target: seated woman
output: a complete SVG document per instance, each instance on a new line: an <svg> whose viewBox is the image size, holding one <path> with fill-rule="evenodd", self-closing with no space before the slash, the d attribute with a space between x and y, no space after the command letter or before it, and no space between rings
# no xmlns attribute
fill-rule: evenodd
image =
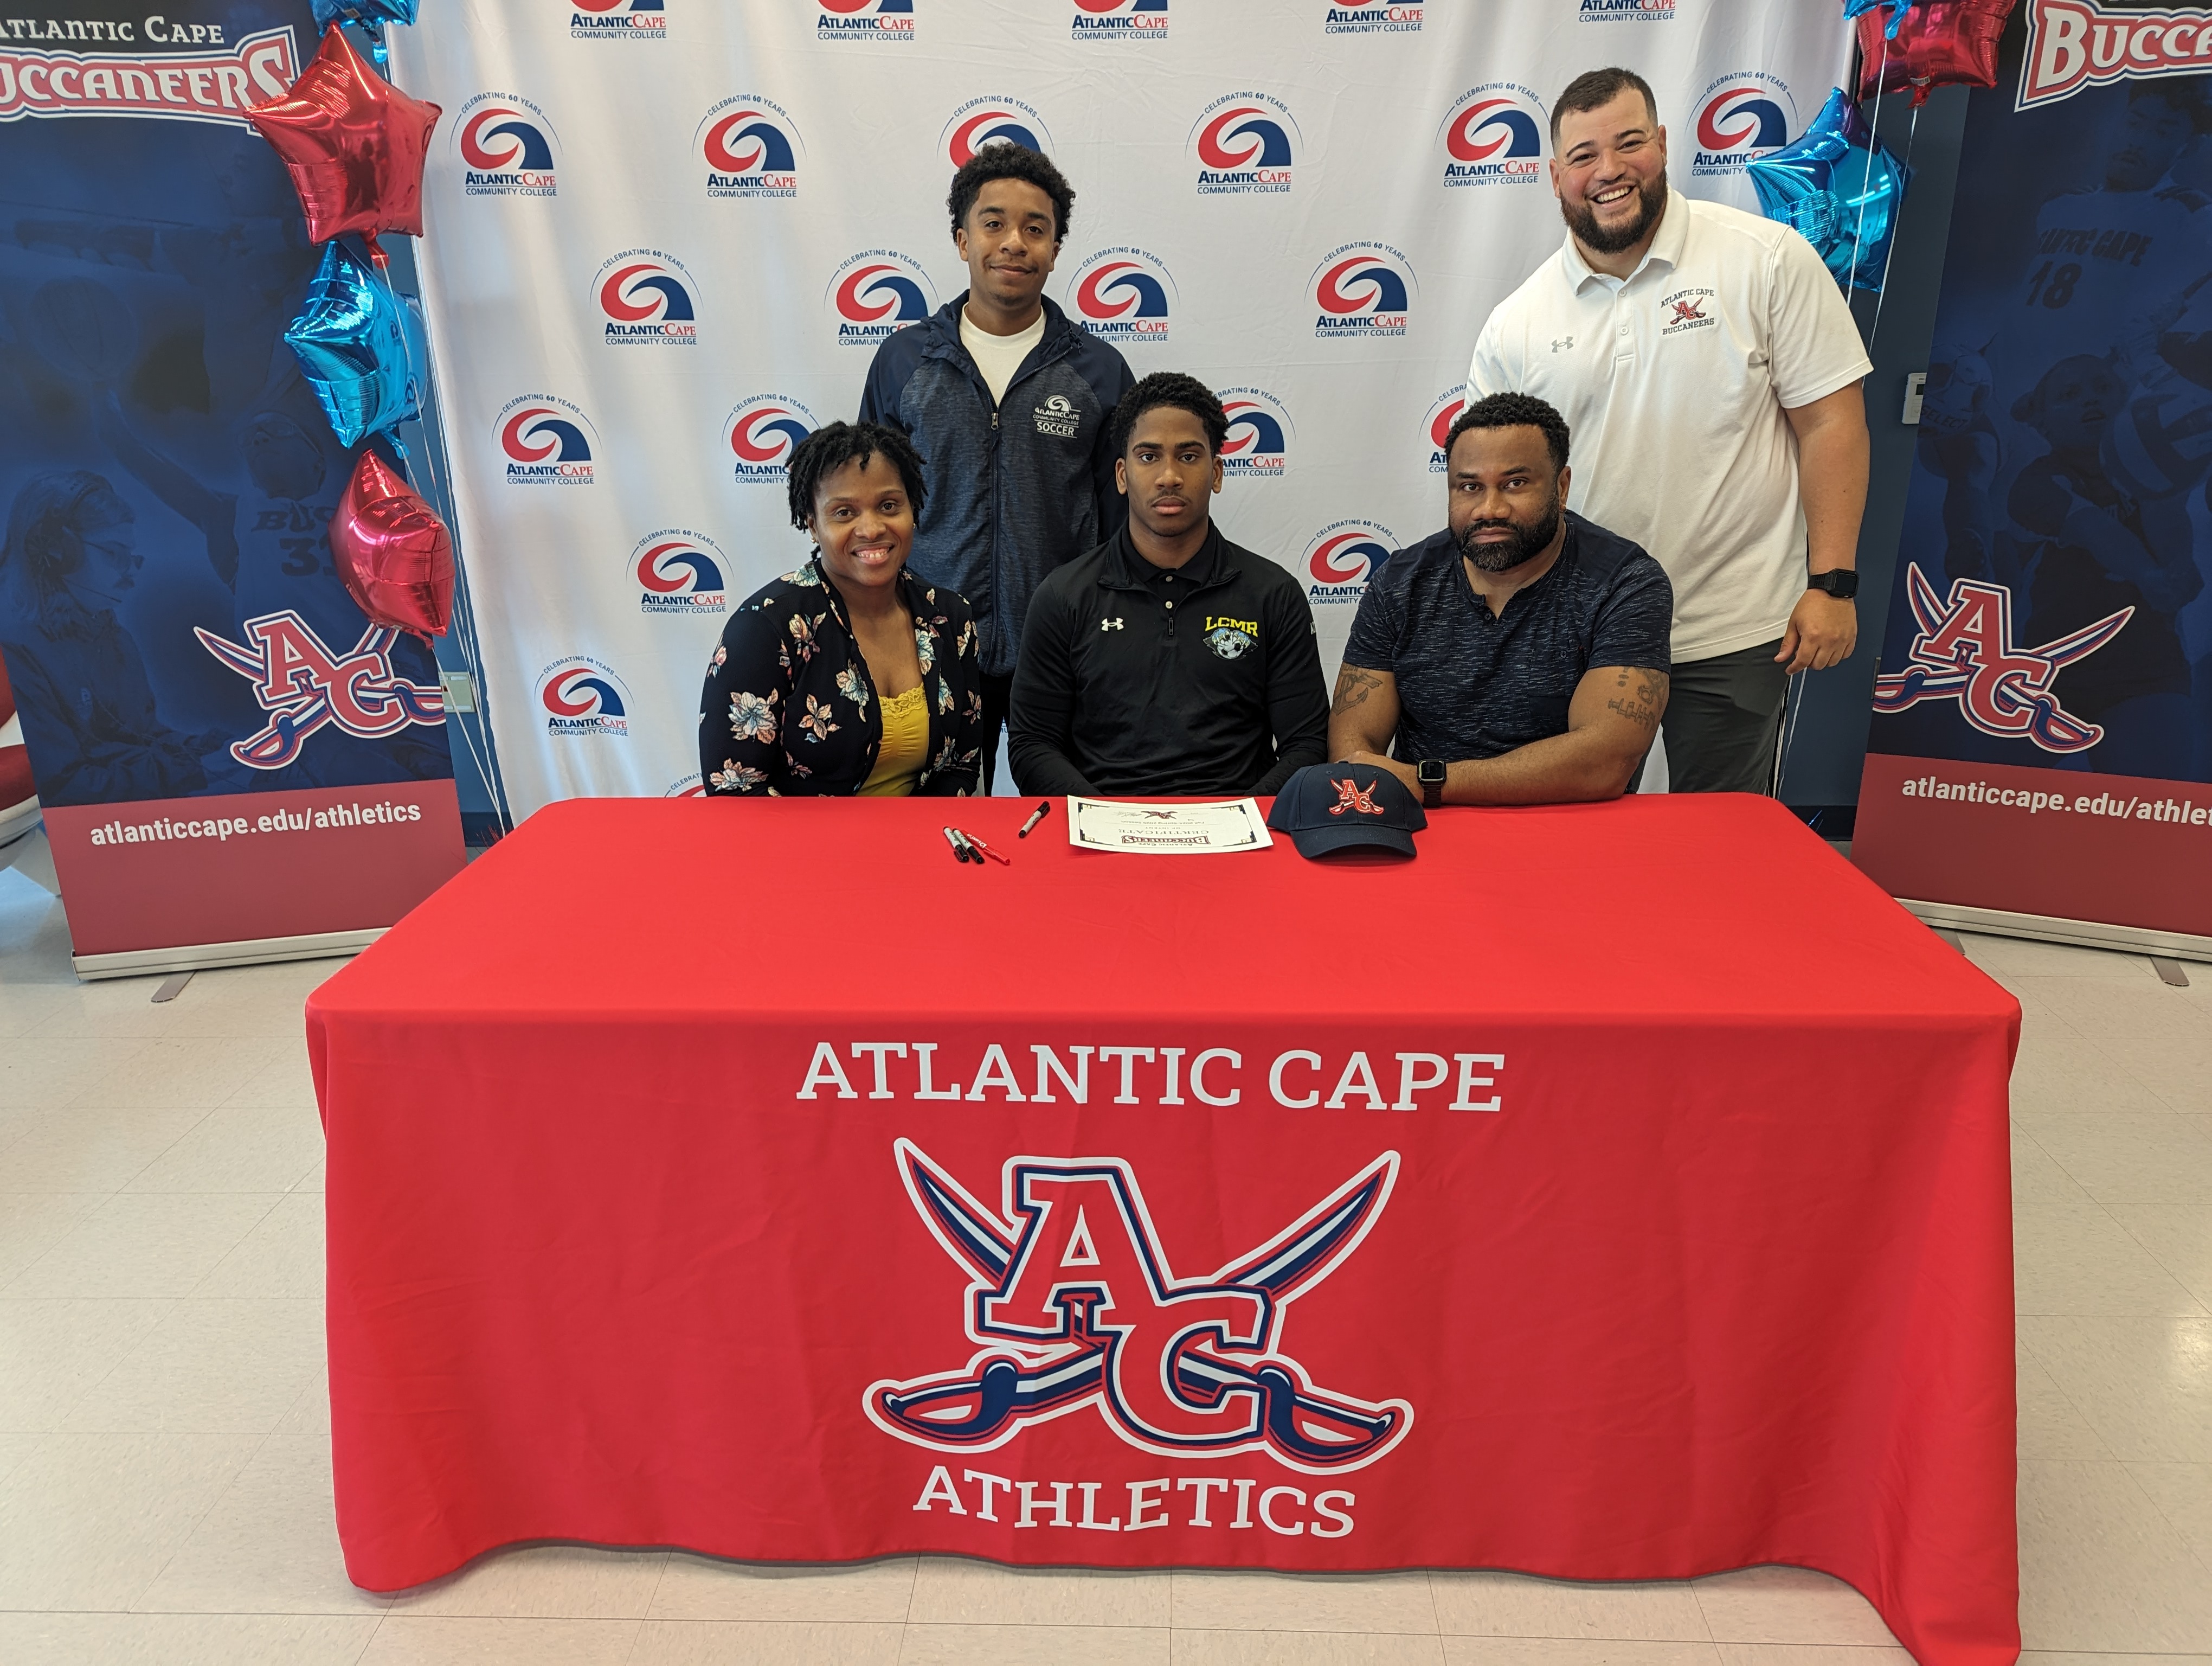
<svg viewBox="0 0 2212 1666"><path fill-rule="evenodd" d="M951 796L974 793L979 776L982 710L976 634L969 603L952 591L928 586L904 570L925 489L921 460L905 435L883 426L835 423L811 433L793 450L787 470L793 523L815 540L814 557L760 589L732 611L707 673L699 731L702 779L708 794Z"/></svg>

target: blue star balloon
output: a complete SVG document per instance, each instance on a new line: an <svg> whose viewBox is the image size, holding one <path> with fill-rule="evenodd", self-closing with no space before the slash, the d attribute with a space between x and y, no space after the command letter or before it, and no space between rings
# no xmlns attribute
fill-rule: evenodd
<svg viewBox="0 0 2212 1666"><path fill-rule="evenodd" d="M319 30L335 21L360 23L373 29L387 21L410 26L416 20L418 0L312 0L313 17Z"/></svg>
<svg viewBox="0 0 2212 1666"><path fill-rule="evenodd" d="M419 319L374 270L335 240L328 245L301 313L288 327L284 334L341 443L350 449L368 435L381 434L418 416L417 386L427 378L427 354Z"/></svg>
<svg viewBox="0 0 2212 1666"><path fill-rule="evenodd" d="M1835 89L1802 136L1749 162L1747 168L1765 216L1796 228L1812 245L1840 285L1876 290L1881 288L1899 211L1911 175L1889 149L1875 138L1856 105L1843 89Z"/></svg>
<svg viewBox="0 0 2212 1666"><path fill-rule="evenodd" d="M1887 39L1896 40L1906 13L1917 0L1844 0L1844 15L1848 20L1853 20L1878 6L1887 5L1892 10L1885 31ZM316 0L318 19L321 17L324 0Z"/></svg>

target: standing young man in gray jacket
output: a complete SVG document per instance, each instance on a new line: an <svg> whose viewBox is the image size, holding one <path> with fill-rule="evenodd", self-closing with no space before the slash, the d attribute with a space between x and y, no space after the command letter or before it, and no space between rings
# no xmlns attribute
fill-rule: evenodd
<svg viewBox="0 0 2212 1666"><path fill-rule="evenodd" d="M970 288L924 322L890 336L877 350L859 416L907 432L925 461L926 506L917 525L909 565L926 581L957 591L970 603L981 637L985 792L988 792L1030 596L1048 573L1115 535L1127 515L1114 478L1109 418L1134 380L1121 354L1077 324L1042 293L1066 235L1074 193L1050 160L1023 146L989 144L955 174L948 200L955 245L969 268Z"/></svg>

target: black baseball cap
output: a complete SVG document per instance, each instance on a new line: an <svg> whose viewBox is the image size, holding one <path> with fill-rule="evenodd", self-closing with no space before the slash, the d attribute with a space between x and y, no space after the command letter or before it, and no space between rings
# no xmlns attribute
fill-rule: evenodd
<svg viewBox="0 0 2212 1666"><path fill-rule="evenodd" d="M1288 779L1275 797L1267 821L1272 830L1289 834L1300 854L1310 859L1350 848L1380 848L1411 856L1416 854L1413 834L1426 827L1425 812L1412 791L1392 772L1371 764L1342 763L1305 766Z"/></svg>

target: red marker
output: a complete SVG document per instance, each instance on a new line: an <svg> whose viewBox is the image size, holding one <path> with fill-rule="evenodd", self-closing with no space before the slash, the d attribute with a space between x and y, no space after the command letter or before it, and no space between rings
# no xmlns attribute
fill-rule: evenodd
<svg viewBox="0 0 2212 1666"><path fill-rule="evenodd" d="M1001 865L1011 866L1011 860L972 834L966 833L963 829L961 836L976 850Z"/></svg>

